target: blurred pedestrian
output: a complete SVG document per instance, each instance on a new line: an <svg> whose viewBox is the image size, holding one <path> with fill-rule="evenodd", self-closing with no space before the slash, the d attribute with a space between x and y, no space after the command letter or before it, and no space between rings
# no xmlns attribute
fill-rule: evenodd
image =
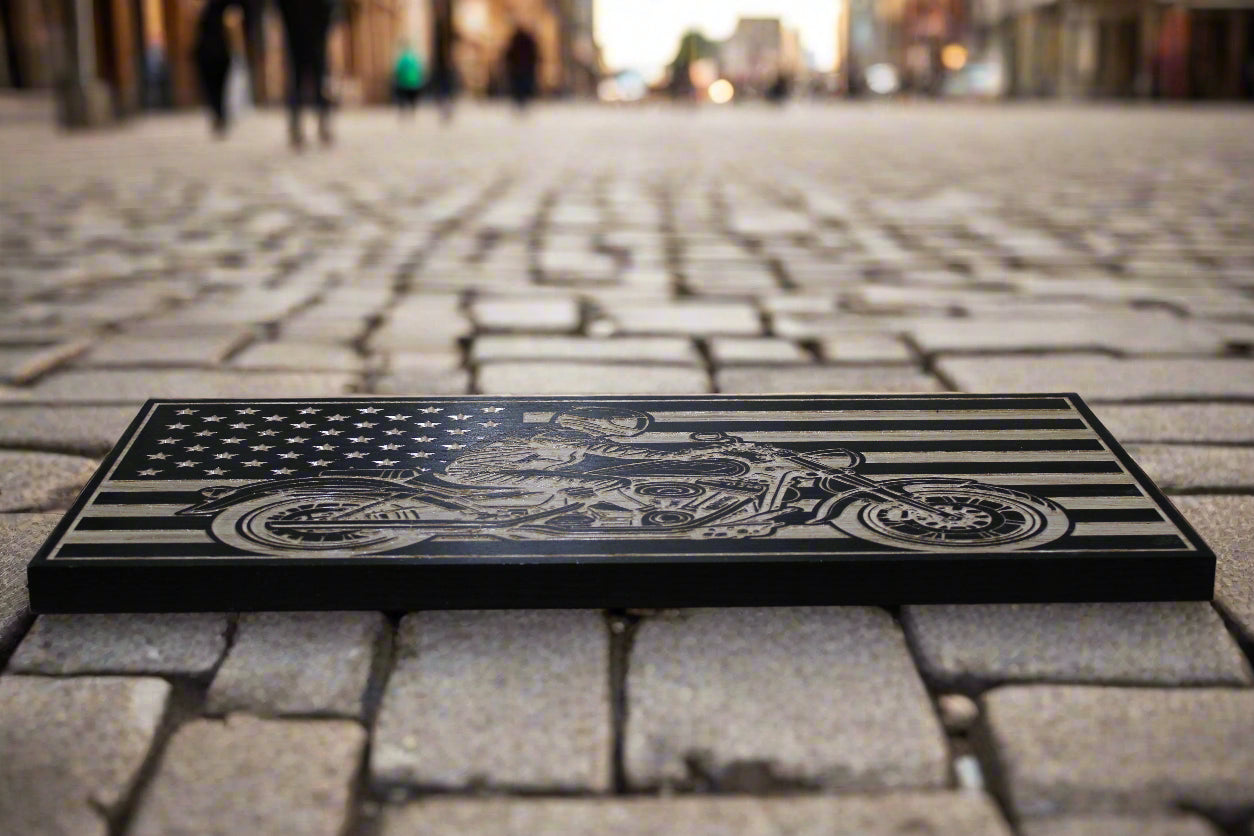
<svg viewBox="0 0 1254 836"><path fill-rule="evenodd" d="M222 139L225 135L229 125L226 107L226 84L231 62L231 51L225 23L225 15L228 8L233 5L233 0L210 0L203 7L197 21L196 37L193 54L201 90L211 114L211 128L214 136Z"/></svg>
<svg viewBox="0 0 1254 836"><path fill-rule="evenodd" d="M327 37L333 14L334 0L277 0L285 34L288 58L288 84L289 138L293 148L299 150L305 145L300 109L307 95L311 98L318 115L318 132L320 141L328 146L333 140L330 124L330 103L326 93L325 82L327 63Z"/></svg>
<svg viewBox="0 0 1254 836"><path fill-rule="evenodd" d="M443 121L448 122L453 116L453 99L457 82L453 56L454 46L458 37L453 21L451 0L434 0L434 8L431 75L430 80L430 90L435 100Z"/></svg>
<svg viewBox="0 0 1254 836"><path fill-rule="evenodd" d="M522 111L536 94L536 80L539 57L538 45L535 39L526 29L519 27L515 31L508 45L504 55L507 74L509 78L510 92L516 106Z"/></svg>
<svg viewBox="0 0 1254 836"><path fill-rule="evenodd" d="M414 112L423 84L424 69L421 60L408 40L402 40L399 55L394 70L394 93L401 115Z"/></svg>

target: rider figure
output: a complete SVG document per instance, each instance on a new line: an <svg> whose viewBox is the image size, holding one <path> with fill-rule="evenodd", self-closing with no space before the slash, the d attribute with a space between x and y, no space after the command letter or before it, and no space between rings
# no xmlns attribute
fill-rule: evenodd
<svg viewBox="0 0 1254 836"><path fill-rule="evenodd" d="M614 439L637 437L649 427L652 418L644 412L620 407L575 407L557 413L546 423L519 428L465 450L444 468L445 479L464 485L560 490L570 496L585 496L626 485L626 476L733 476L742 472L742 465L725 457L729 452L746 453L730 442L688 442L682 450L662 450L653 445L625 443Z"/></svg>

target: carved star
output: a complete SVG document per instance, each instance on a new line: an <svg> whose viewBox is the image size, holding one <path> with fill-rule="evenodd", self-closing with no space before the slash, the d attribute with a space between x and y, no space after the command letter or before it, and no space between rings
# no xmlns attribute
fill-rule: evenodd
<svg viewBox="0 0 1254 836"><path fill-rule="evenodd" d="M287 468L279 468L272 470L272 473L279 475L284 475L291 474L294 470Z"/></svg>
<svg viewBox="0 0 1254 836"><path fill-rule="evenodd" d="M417 468L416 469L420 472L431 472L431 468L421 467Z"/></svg>
<svg viewBox="0 0 1254 836"><path fill-rule="evenodd" d="M272 445L261 444L259 445L251 446L250 449L263 452L272 449Z"/></svg>
<svg viewBox="0 0 1254 836"><path fill-rule="evenodd" d="M299 454L295 452L286 452L278 454L278 458L291 459L299 458Z"/></svg>
<svg viewBox="0 0 1254 836"><path fill-rule="evenodd" d="M307 407L299 410L298 409L298 414L311 415L315 414L320 411L318 408Z"/></svg>
<svg viewBox="0 0 1254 836"><path fill-rule="evenodd" d="M167 454L163 453L158 453L154 454L149 454L147 457L154 460L163 460L167 458Z"/></svg>
<svg viewBox="0 0 1254 836"><path fill-rule="evenodd" d="M284 420L284 417L279 415L273 415L269 416L265 416L263 420L270 421L280 421Z"/></svg>
<svg viewBox="0 0 1254 836"><path fill-rule="evenodd" d="M168 425L167 429L180 430L187 428L189 425L181 423L176 423L174 424Z"/></svg>
<svg viewBox="0 0 1254 836"><path fill-rule="evenodd" d="M404 431L400 429L392 428L394 429L388 429L384 431L384 434L389 435L398 435L403 433Z"/></svg>
<svg viewBox="0 0 1254 836"><path fill-rule="evenodd" d="M339 421L344 420L349 416L338 414L328 415L330 416L325 416L324 420L329 421Z"/></svg>
<svg viewBox="0 0 1254 836"><path fill-rule="evenodd" d="M357 451L355 452L349 452L344 454L346 458L357 459L365 457L367 454L364 452Z"/></svg>
<svg viewBox="0 0 1254 836"><path fill-rule="evenodd" d="M208 449L202 445L197 444L188 447L187 450L189 452L200 452Z"/></svg>
<svg viewBox="0 0 1254 836"><path fill-rule="evenodd" d="M292 424L293 427L301 429L309 428L313 426L313 424L306 422L297 422Z"/></svg>
<svg viewBox="0 0 1254 836"><path fill-rule="evenodd" d="M378 413L382 411L380 408L370 407L365 408L360 408L356 411L363 414L374 414Z"/></svg>
<svg viewBox="0 0 1254 836"><path fill-rule="evenodd" d="M381 444L379 449L387 451L395 450L400 448L400 445L394 444L386 444L382 445Z"/></svg>
<svg viewBox="0 0 1254 836"><path fill-rule="evenodd" d="M454 420L461 421L467 420L472 416L468 414L456 414L448 416Z"/></svg>
<svg viewBox="0 0 1254 836"><path fill-rule="evenodd" d="M480 422L480 426L488 427L490 428L500 426L500 422L490 421L486 421L484 422Z"/></svg>
<svg viewBox="0 0 1254 836"><path fill-rule="evenodd" d="M308 462L310 465L316 467L323 467L332 463L328 460L323 459L319 459Z"/></svg>
<svg viewBox="0 0 1254 836"><path fill-rule="evenodd" d="M446 444L442 445L445 449L454 450L464 449L467 446L464 444L455 443L451 444Z"/></svg>
<svg viewBox="0 0 1254 836"><path fill-rule="evenodd" d="M298 444L306 442L308 440L306 437L298 436L294 436L286 440L288 444Z"/></svg>
<svg viewBox="0 0 1254 836"><path fill-rule="evenodd" d="M221 476L225 474L225 471L219 468L212 468L205 471L206 475Z"/></svg>
<svg viewBox="0 0 1254 836"><path fill-rule="evenodd" d="M216 431L207 430L198 431L195 435L199 437L208 437L216 434Z"/></svg>
<svg viewBox="0 0 1254 836"><path fill-rule="evenodd" d="M357 436L347 439L352 443L359 444L363 444L373 440L369 437L363 436Z"/></svg>
<svg viewBox="0 0 1254 836"><path fill-rule="evenodd" d="M258 410L251 408L245 408L236 410L238 414L245 415L250 415L255 414Z"/></svg>
<svg viewBox="0 0 1254 836"><path fill-rule="evenodd" d="M498 413L504 411L504 408L498 407L484 407L481 411L485 413Z"/></svg>
<svg viewBox="0 0 1254 836"><path fill-rule="evenodd" d="M261 461L255 459L239 463L243 466L250 467L259 467L265 464Z"/></svg>
<svg viewBox="0 0 1254 836"><path fill-rule="evenodd" d="M398 414L396 415L390 415L386 416L389 420L394 421L400 421L405 420L407 416Z"/></svg>
<svg viewBox="0 0 1254 836"><path fill-rule="evenodd" d="M467 434L470 431L466 429L451 429L446 431L450 434L461 435Z"/></svg>
<svg viewBox="0 0 1254 836"><path fill-rule="evenodd" d="M176 443L179 439L171 437L172 438L165 438L158 441L159 444L171 444Z"/></svg>
<svg viewBox="0 0 1254 836"><path fill-rule="evenodd" d="M189 467L193 466L197 464L197 462L190 460L186 460L175 463L177 467Z"/></svg>
<svg viewBox="0 0 1254 836"><path fill-rule="evenodd" d="M180 410L176 411L175 415L191 415L196 414L197 410L187 408Z"/></svg>
<svg viewBox="0 0 1254 836"><path fill-rule="evenodd" d="M206 422L217 422L223 420L223 416L212 415L210 416L205 416L201 419Z"/></svg>
<svg viewBox="0 0 1254 836"><path fill-rule="evenodd" d="M226 452L221 453L217 453L214 457L218 459L229 459L233 458L238 454Z"/></svg>
<svg viewBox="0 0 1254 836"><path fill-rule="evenodd" d="M376 426L376 424L372 422L358 422L353 425L359 428L370 428Z"/></svg>
<svg viewBox="0 0 1254 836"><path fill-rule="evenodd" d="M427 443L433 441L434 439L433 437L425 436L420 436L412 438L415 441L421 443Z"/></svg>
<svg viewBox="0 0 1254 836"><path fill-rule="evenodd" d="M414 452L410 452L409 455L416 458L430 458L432 454L430 452L420 451L416 451Z"/></svg>
<svg viewBox="0 0 1254 836"><path fill-rule="evenodd" d="M337 436L342 434L342 430L336 429L330 429L326 430L320 431L322 435L333 436Z"/></svg>
<svg viewBox="0 0 1254 836"><path fill-rule="evenodd" d="M230 425L231 429L246 429L252 425L248 423L241 422Z"/></svg>
<svg viewBox="0 0 1254 836"><path fill-rule="evenodd" d="M236 444L244 440L241 438L232 436L221 440L222 444Z"/></svg>
<svg viewBox="0 0 1254 836"><path fill-rule="evenodd" d="M386 459L382 460L373 461L375 465L387 467L396 465L398 462L395 460Z"/></svg>
<svg viewBox="0 0 1254 836"><path fill-rule="evenodd" d="M137 472L141 476L154 476L161 471L157 469L148 468Z"/></svg>
<svg viewBox="0 0 1254 836"><path fill-rule="evenodd" d="M334 445L328 444L324 444L315 446L314 449L322 451L332 451L336 449Z"/></svg>
<svg viewBox="0 0 1254 836"><path fill-rule="evenodd" d="M416 422L416 426L420 427L429 428L439 426L438 422Z"/></svg>
<svg viewBox="0 0 1254 836"><path fill-rule="evenodd" d="M269 429L259 431L258 435L264 437L274 436L278 434L278 430Z"/></svg>
<svg viewBox="0 0 1254 836"><path fill-rule="evenodd" d="M442 412L442 408L432 407L426 407L418 411L428 414L433 414Z"/></svg>

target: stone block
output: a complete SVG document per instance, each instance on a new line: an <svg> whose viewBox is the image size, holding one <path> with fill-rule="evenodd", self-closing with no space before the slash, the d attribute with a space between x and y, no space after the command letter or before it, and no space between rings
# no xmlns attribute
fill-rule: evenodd
<svg viewBox="0 0 1254 836"><path fill-rule="evenodd" d="M763 367L722 369L716 373L717 391L725 393L896 393L933 392L944 388L939 380L919 370L902 366L807 366L776 368Z"/></svg>
<svg viewBox="0 0 1254 836"><path fill-rule="evenodd" d="M13 449L33 449L91 456L102 456L110 450L139 412L141 401L132 406L86 406L64 405L57 406L13 404L0 407L0 446Z"/></svg>
<svg viewBox="0 0 1254 836"><path fill-rule="evenodd" d="M786 364L800 364L811 363L815 360L795 343L784 340L768 338L741 338L720 337L709 340L709 348L712 359L717 366Z"/></svg>
<svg viewBox="0 0 1254 836"><path fill-rule="evenodd" d="M609 312L620 333L637 334L712 336L722 335L735 336L756 336L762 332L760 316L753 306L742 303L692 302L660 305L623 306Z"/></svg>
<svg viewBox="0 0 1254 836"><path fill-rule="evenodd" d="M866 333L837 336L824 338L819 343L821 354L828 362L873 363L913 363L915 359L910 349L902 340L891 334Z"/></svg>
<svg viewBox="0 0 1254 836"><path fill-rule="evenodd" d="M356 382L354 376L343 372L314 373L221 371L217 370L82 370L57 373L40 381L32 390L33 397L44 401L90 403L124 403L141 402L149 398L262 398L285 397L331 397L344 394Z"/></svg>
<svg viewBox="0 0 1254 836"><path fill-rule="evenodd" d="M479 369L477 389L485 394L687 394L708 392L710 387L705 372L696 368L622 364L561 362L495 362L483 364Z"/></svg>
<svg viewBox="0 0 1254 836"><path fill-rule="evenodd" d="M381 614L361 612L314 612L306 613L241 613L234 640L226 659L216 673L207 696L207 710L212 713L243 711L261 715L343 716L363 719L366 693L390 634L390 627Z"/></svg>
<svg viewBox="0 0 1254 836"><path fill-rule="evenodd" d="M310 371L320 370L356 372L363 368L363 359L352 349L345 345L326 342L306 342L283 341L258 343L250 346L232 360L231 365L240 369Z"/></svg>
<svg viewBox="0 0 1254 836"><path fill-rule="evenodd" d="M1203 809L1237 819L1254 811L1254 690L1181 688L1167 689L1036 685L999 687L983 697L985 723L1012 810L1020 817L1031 818L1074 813L1128 812L1141 816L1156 810Z"/></svg>
<svg viewBox="0 0 1254 836"><path fill-rule="evenodd" d="M8 348L0 347L0 383L13 384L26 384L85 351L91 345L88 341L74 340L48 346Z"/></svg>
<svg viewBox="0 0 1254 836"><path fill-rule="evenodd" d="M1178 404L1105 405L1095 409L1096 415L1120 442L1191 443L1197 442L1254 444L1254 406L1241 404L1205 403L1182 403Z"/></svg>
<svg viewBox="0 0 1254 836"><path fill-rule="evenodd" d="M940 320L920 324L911 329L913 338L925 353L1109 350L1130 354L1219 354L1224 348L1223 339L1201 321L1183 319L1166 313L1142 313L1096 316L1091 315L1063 318L968 318Z"/></svg>
<svg viewBox="0 0 1254 836"><path fill-rule="evenodd" d="M162 836L173 833L198 834L276 833L336 836L344 832L349 818L355 780L367 735L359 724L349 721L287 721L258 719L238 714L223 721L195 720L181 727L170 741L155 775L140 801L130 832L138 836Z"/></svg>
<svg viewBox="0 0 1254 836"><path fill-rule="evenodd" d="M398 635L395 666L387 684L372 746L370 773L375 784L384 787L403 784L423 787L464 788L475 786L540 790L608 790L610 783L612 734L609 683L608 629L598 611L518 611L425 612L403 618Z"/></svg>
<svg viewBox="0 0 1254 836"><path fill-rule="evenodd" d="M52 453L35 453L0 451L0 512L67 508L97 469L97 461L83 457Z"/></svg>
<svg viewBox="0 0 1254 836"><path fill-rule="evenodd" d="M1215 446L1207 445L1136 445L1127 445L1127 450L1134 459L1161 488L1168 491L1217 491L1248 490L1254 486L1254 447Z"/></svg>
<svg viewBox="0 0 1254 836"><path fill-rule="evenodd" d="M0 677L0 824L0 832L11 834L107 834L112 832L106 817L116 814L125 803L152 746L171 688L164 680L148 678L76 677L67 679L5 675Z"/></svg>
<svg viewBox="0 0 1254 836"><path fill-rule="evenodd" d="M92 366L129 366L162 367L215 366L253 337L250 330L237 329L216 335L204 335L172 334L167 338L116 336L103 339L96 344L83 360L82 364Z"/></svg>
<svg viewBox="0 0 1254 836"><path fill-rule="evenodd" d="M10 669L17 672L57 675L78 674L163 674L197 676L207 675L221 658L226 646L227 617L220 614L192 613L148 613L142 614L56 614L39 616L10 661Z"/></svg>
<svg viewBox="0 0 1254 836"><path fill-rule="evenodd" d="M0 518L0 660L4 659L23 634L31 620L25 568L60 519L60 514L2 514Z"/></svg>
<svg viewBox="0 0 1254 836"><path fill-rule="evenodd" d="M1169 398L1209 398L1254 397L1254 360L1240 359L1149 358L1123 360L1100 355L1073 354L1046 357L1032 356L943 357L937 364L938 371L964 391L1008 393L1031 392L1077 392L1091 402Z"/></svg>
<svg viewBox="0 0 1254 836"><path fill-rule="evenodd" d="M682 365L699 365L700 358L690 340L680 337L630 337L603 339L556 336L485 335L475 339L471 352L472 362L489 363L495 361L555 361L663 363Z"/></svg>
<svg viewBox="0 0 1254 836"><path fill-rule="evenodd" d="M869 608L765 608L685 611L647 619L638 628L628 668L628 721L624 747L627 774L633 786L708 784L725 789L753 788L758 781L773 785L868 790L941 787L947 780L947 750L931 702L916 672L900 630L885 611Z"/></svg>
<svg viewBox="0 0 1254 836"><path fill-rule="evenodd" d="M470 388L470 373L461 370L431 371L415 370L396 371L381 376L369 387L372 393L408 396L467 394Z"/></svg>
<svg viewBox="0 0 1254 836"><path fill-rule="evenodd" d="M1251 678L1249 666L1215 610L1206 602L1151 602L1135 603L994 604L969 606L935 605L905 607L901 616L924 674L943 687L976 690L1003 682L1024 681L1176 685L1195 684L1249 685Z"/></svg>
<svg viewBox="0 0 1254 836"><path fill-rule="evenodd" d="M1021 830L1022 836L1221 836L1220 831L1205 819L1192 814L1166 814L1142 817L1109 815L1070 816L1027 822Z"/></svg>
<svg viewBox="0 0 1254 836"><path fill-rule="evenodd" d="M500 299L488 298L475 301L471 310L473 320L479 329L489 331L516 331L569 332L577 329L580 321L579 304L574 298L552 298L524 299Z"/></svg>
<svg viewBox="0 0 1254 836"><path fill-rule="evenodd" d="M474 833L520 836L558 832L572 836L686 836L690 834L760 836L898 836L902 834L961 834L965 836L1010 836L1011 831L987 796L977 793L936 793L895 793L872 796L749 798L706 796L619 799L435 799L386 809L382 819L381 836L421 833L433 836Z"/></svg>
<svg viewBox="0 0 1254 836"><path fill-rule="evenodd" d="M1236 625L1246 643L1254 647L1254 496L1185 496L1174 498L1173 502L1216 553L1218 560L1214 602Z"/></svg>

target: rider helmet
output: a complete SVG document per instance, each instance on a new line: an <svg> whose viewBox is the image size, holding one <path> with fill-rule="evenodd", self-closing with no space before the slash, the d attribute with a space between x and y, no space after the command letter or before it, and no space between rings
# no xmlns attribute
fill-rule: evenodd
<svg viewBox="0 0 1254 836"><path fill-rule="evenodd" d="M626 408L614 407L574 407L557 413L552 417L551 422L565 428L596 435L633 437L643 433L651 423L651 417L646 413Z"/></svg>

